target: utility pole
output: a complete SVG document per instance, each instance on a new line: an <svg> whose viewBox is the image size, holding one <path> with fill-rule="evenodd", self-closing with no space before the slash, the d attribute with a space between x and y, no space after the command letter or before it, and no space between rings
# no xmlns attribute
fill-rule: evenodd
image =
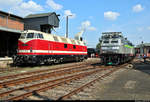
<svg viewBox="0 0 150 102"><path fill-rule="evenodd" d="M144 42L142 40L140 48L141 56L144 54L144 43L143 45Z"/></svg>

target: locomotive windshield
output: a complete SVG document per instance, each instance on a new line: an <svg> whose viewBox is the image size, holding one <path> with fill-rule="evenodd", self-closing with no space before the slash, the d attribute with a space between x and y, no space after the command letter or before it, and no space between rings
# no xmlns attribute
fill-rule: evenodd
<svg viewBox="0 0 150 102"><path fill-rule="evenodd" d="M20 39L31 38L39 38L43 39L44 38L42 34L36 33L22 33L20 37Z"/></svg>
<svg viewBox="0 0 150 102"><path fill-rule="evenodd" d="M34 38L34 33L28 33L27 36L27 38Z"/></svg>
<svg viewBox="0 0 150 102"><path fill-rule="evenodd" d="M109 41L103 41L103 43L109 43Z"/></svg>
<svg viewBox="0 0 150 102"><path fill-rule="evenodd" d="M118 43L118 41L111 41L111 43Z"/></svg>
<svg viewBox="0 0 150 102"><path fill-rule="evenodd" d="M106 36L102 36L102 39L110 39L110 36L108 35L104 35Z"/></svg>

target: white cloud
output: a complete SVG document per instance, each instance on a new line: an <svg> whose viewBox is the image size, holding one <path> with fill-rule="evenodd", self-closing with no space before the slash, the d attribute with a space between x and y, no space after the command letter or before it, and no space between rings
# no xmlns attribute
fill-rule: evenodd
<svg viewBox="0 0 150 102"><path fill-rule="evenodd" d="M132 12L140 12L144 10L144 8L140 5L142 4L138 4L134 6L132 10L134 11Z"/></svg>
<svg viewBox="0 0 150 102"><path fill-rule="evenodd" d="M118 16L119 16L121 15L117 12L107 11L109 12L104 12L104 17L109 20L116 20Z"/></svg>
<svg viewBox="0 0 150 102"><path fill-rule="evenodd" d="M150 30L150 26L146 28L148 29L149 30Z"/></svg>
<svg viewBox="0 0 150 102"><path fill-rule="evenodd" d="M71 12L71 10L65 10L64 12L64 16L72 15L68 17L72 18L75 18L76 16L76 14Z"/></svg>
<svg viewBox="0 0 150 102"><path fill-rule="evenodd" d="M32 1L24 2L20 5L20 9L24 10L28 10L32 12L37 11L42 11L43 9L43 7L42 6L37 4L31 0Z"/></svg>
<svg viewBox="0 0 150 102"><path fill-rule="evenodd" d="M2 10L6 10L8 12L16 14L14 15L25 16L29 14L32 14L37 12L42 11L44 10L42 6L31 0L30 0L26 2L25 2L22 0L2 0L4 1L0 0L0 4L3 6L0 7Z"/></svg>
<svg viewBox="0 0 150 102"><path fill-rule="evenodd" d="M85 21L81 23L81 27L84 28L88 28L91 24L91 22L89 21Z"/></svg>
<svg viewBox="0 0 150 102"><path fill-rule="evenodd" d="M16 6L22 2L22 0L0 0L1 7L0 5L0 7L3 8L7 8L10 7L8 8L15 6Z"/></svg>
<svg viewBox="0 0 150 102"><path fill-rule="evenodd" d="M37 12L42 11L44 10L42 6L38 4L31 0L27 2L23 2L21 3L17 6L12 9L17 13L17 14L21 16L25 16L29 14L32 14Z"/></svg>
<svg viewBox="0 0 150 102"><path fill-rule="evenodd" d="M92 31L96 31L97 29L94 27L89 27L88 30Z"/></svg>
<svg viewBox="0 0 150 102"><path fill-rule="evenodd" d="M95 27L91 26L91 22L87 20L87 21L82 22L81 25L80 29L86 29L90 31L96 31L97 29Z"/></svg>
<svg viewBox="0 0 150 102"><path fill-rule="evenodd" d="M142 32L144 29L144 27L139 27L136 29L140 32Z"/></svg>
<svg viewBox="0 0 150 102"><path fill-rule="evenodd" d="M63 6L54 2L53 0L47 0L46 2L48 6L49 6L53 9L55 10L59 10L63 8Z"/></svg>

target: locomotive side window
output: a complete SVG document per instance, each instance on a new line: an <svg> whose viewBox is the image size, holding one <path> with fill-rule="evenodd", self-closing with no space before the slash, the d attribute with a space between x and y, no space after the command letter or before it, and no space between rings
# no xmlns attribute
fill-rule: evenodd
<svg viewBox="0 0 150 102"><path fill-rule="evenodd" d="M67 48L67 44L64 44L64 48Z"/></svg>
<svg viewBox="0 0 150 102"><path fill-rule="evenodd" d="M77 46L73 45L73 49L76 49L76 47Z"/></svg>
<svg viewBox="0 0 150 102"><path fill-rule="evenodd" d="M27 36L27 38L33 38L34 37L34 33L28 33Z"/></svg>

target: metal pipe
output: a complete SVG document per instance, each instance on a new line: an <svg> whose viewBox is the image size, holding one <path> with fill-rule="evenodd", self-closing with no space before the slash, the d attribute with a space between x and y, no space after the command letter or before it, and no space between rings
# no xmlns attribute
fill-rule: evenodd
<svg viewBox="0 0 150 102"><path fill-rule="evenodd" d="M69 16L73 16L71 15L67 15L66 18L66 38L68 38L68 20Z"/></svg>
<svg viewBox="0 0 150 102"><path fill-rule="evenodd" d="M66 38L68 38L68 15L66 18Z"/></svg>

